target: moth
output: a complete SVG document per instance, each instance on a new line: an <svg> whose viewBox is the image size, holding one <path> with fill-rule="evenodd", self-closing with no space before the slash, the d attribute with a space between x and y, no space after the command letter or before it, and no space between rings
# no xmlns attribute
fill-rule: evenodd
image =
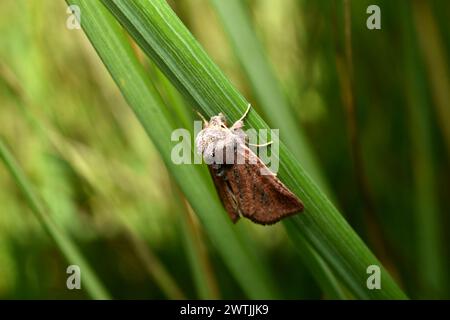
<svg viewBox="0 0 450 320"><path fill-rule="evenodd" d="M222 113L212 117L209 122L199 114L203 120L203 128L198 134L195 141L197 151L203 158L207 164L219 196L225 209L234 223L242 216L247 218L258 224L267 225L273 224L286 217L302 211L304 207L302 202L271 172L257 155L249 148L248 137L242 129L244 125L244 120L251 107L250 103L243 116L230 127L228 127L225 117ZM258 147L270 145L269 143Z"/></svg>

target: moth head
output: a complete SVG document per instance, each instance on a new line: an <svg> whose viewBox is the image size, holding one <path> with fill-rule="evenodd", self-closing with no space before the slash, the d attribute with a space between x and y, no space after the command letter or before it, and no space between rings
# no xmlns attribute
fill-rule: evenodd
<svg viewBox="0 0 450 320"><path fill-rule="evenodd" d="M205 159L213 157L217 148L222 149L226 145L231 144L229 129L227 129L226 121L225 117L221 112L216 116L211 117L209 122L205 124L205 126L199 133L196 138L197 153L202 155Z"/></svg>
<svg viewBox="0 0 450 320"><path fill-rule="evenodd" d="M226 120L225 116L221 113L220 113L216 116L211 117L210 121L209 122L209 126L223 127L225 126L226 128Z"/></svg>

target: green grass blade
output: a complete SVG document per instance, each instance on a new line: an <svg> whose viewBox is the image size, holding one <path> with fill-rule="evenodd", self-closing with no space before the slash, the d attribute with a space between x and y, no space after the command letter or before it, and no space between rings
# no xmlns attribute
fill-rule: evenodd
<svg viewBox="0 0 450 320"><path fill-rule="evenodd" d="M189 263L197 293L199 299L219 299L219 292L216 280L213 274L203 236L203 232L193 219L191 214L192 210L177 186L173 183L174 206L178 216L180 233L183 240L183 244ZM193 130L193 112L187 108L183 100L183 98L172 84L156 66L152 65L151 72L154 73L152 80L165 102L166 106L170 106L181 127Z"/></svg>
<svg viewBox="0 0 450 320"><path fill-rule="evenodd" d="M281 85L277 79L264 53L264 49L253 30L249 16L242 1L236 0L223 1L217 0L210 0L214 5L232 44L236 55L239 60L265 114L271 115L270 123L275 127L283 128L284 132L290 132L284 138L285 143L289 147L293 154L303 165L305 169L325 192L330 195L327 184L315 161L310 148L298 123L293 116L287 101L281 89ZM295 232L290 236L296 241L306 263L325 293L332 298L345 298L333 274L320 257L306 242L303 237L291 228L287 228L287 232Z"/></svg>
<svg viewBox="0 0 450 320"><path fill-rule="evenodd" d="M68 0L69 4L79 5L82 13L81 25L127 101L156 147L159 151L166 165L205 227L206 232L222 256L224 261L247 295L251 298L277 298L276 292L264 264L260 262L254 252L243 242L242 238L235 230L220 203L211 182L205 179L207 173L202 167L190 165L175 165L171 159L171 151L173 144L170 140L172 132L176 127L175 121L171 117L169 110L165 107L158 93L153 86L140 63L137 59L124 32L100 1L74 0Z"/></svg>
<svg viewBox="0 0 450 320"><path fill-rule="evenodd" d="M347 297L343 289L330 268L320 256L308 243L302 235L296 228L295 224L290 220L285 222L285 226L290 238L301 256L304 258L303 261L308 268L323 291L326 298L345 300Z"/></svg>
<svg viewBox="0 0 450 320"><path fill-rule="evenodd" d="M234 51L255 93L263 113L270 116L268 120L273 127L280 128L285 132L290 133L283 136L283 140L290 149L293 154L303 165L305 169L323 190L328 190L328 187L323 176L318 167L309 145L296 118L293 114L291 109L278 81L264 53L265 51L253 30L249 16L245 9L245 3L239 0L230 0L226 1L216 0L209 0L214 6L223 24L225 30L233 46Z"/></svg>
<svg viewBox="0 0 450 320"><path fill-rule="evenodd" d="M433 154L429 105L426 88L426 78L424 70L420 63L418 44L414 42L414 27L411 17L405 14L403 19L406 36L404 37L405 47L412 48L405 53L405 89L409 104L410 130L412 145L412 167L414 178L414 209L416 246L417 268L420 272L420 294L417 298L436 298L441 297L445 294L448 284L444 259L445 251L442 245L444 239L442 218L440 213L437 188L436 173L434 166Z"/></svg>
<svg viewBox="0 0 450 320"><path fill-rule="evenodd" d="M196 287L198 296L201 299L218 299L219 295L216 278L215 279L208 255L204 237L202 237L203 233L194 220L191 208L187 204L178 211L180 223L181 235L184 239L183 243L185 247Z"/></svg>
<svg viewBox="0 0 450 320"><path fill-rule="evenodd" d="M72 242L60 229L47 212L44 206L35 193L32 186L11 154L1 139L0 139L0 157L11 174L25 197L32 211L36 216L50 236L55 242L66 259L71 263L80 267L82 278L82 284L90 296L95 299L110 299L109 295L100 282L92 269L77 248Z"/></svg>
<svg viewBox="0 0 450 320"><path fill-rule="evenodd" d="M160 68L181 92L207 114L213 115L223 111L231 122L237 120L245 110L247 102L213 62L181 22L165 1L132 1L104 0L105 5L110 9L148 55L158 64ZM316 185L285 145L281 142L280 149L281 164L278 175L283 182L305 202L305 213L292 218L298 230L331 268L341 280L356 297L366 299L404 299L405 295L381 264L357 235L321 190ZM379 265L382 270L381 285L383 290L369 290L366 286L367 275L366 270L369 265ZM259 129L269 129L270 128L254 110L249 113L247 120L248 127ZM169 150L162 150L163 157L167 157ZM203 187L195 183L197 191ZM191 201L194 194L187 194ZM284 140L282 131L280 140ZM173 173L183 170L179 168Z"/></svg>
<svg viewBox="0 0 450 320"><path fill-rule="evenodd" d="M35 131L40 137L60 154L62 158L66 159L71 168L86 180L94 190L95 190L111 204L110 212L113 213L120 205L115 199L111 199L105 191L103 182L99 179L95 179L92 174L97 169L90 159L84 153L79 150L71 143L63 138L51 124L41 118L37 118L26 105L22 105L20 109L23 114ZM159 259L143 242L134 235L132 228L122 216L118 213L111 214L111 219L118 219L123 230L124 235L128 238L130 243L147 272L151 276L168 298L177 299L185 299L185 296L173 278ZM50 199L43 199L52 213L57 209L51 210ZM99 159L104 163L108 159ZM24 89L20 88L21 92ZM59 221L55 220L56 224Z"/></svg>
<svg viewBox="0 0 450 320"><path fill-rule="evenodd" d="M450 77L448 60L441 36L441 32L438 27L432 9L431 3L426 1L414 1L412 5L415 22L415 28L417 31L417 36L426 66L429 83L434 102L432 107L435 107L443 137L446 143L448 155L450 155L450 125L447 123L450 118Z"/></svg>

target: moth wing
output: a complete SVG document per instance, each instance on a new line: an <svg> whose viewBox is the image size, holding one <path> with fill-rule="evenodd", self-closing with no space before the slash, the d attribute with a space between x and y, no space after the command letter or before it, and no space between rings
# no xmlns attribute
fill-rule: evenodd
<svg viewBox="0 0 450 320"><path fill-rule="evenodd" d="M225 181L224 177L220 177L217 170L208 165L209 170L214 182L217 191L222 203L228 214L234 223L238 221L240 216L239 209L235 194L233 194L229 184Z"/></svg>
<svg viewBox="0 0 450 320"><path fill-rule="evenodd" d="M303 204L265 165L249 148L245 147L244 152L245 163L241 164L236 164L226 171L226 180L236 198L240 212L244 216L253 221L260 224L272 224L277 222L283 218L299 212L303 210Z"/></svg>

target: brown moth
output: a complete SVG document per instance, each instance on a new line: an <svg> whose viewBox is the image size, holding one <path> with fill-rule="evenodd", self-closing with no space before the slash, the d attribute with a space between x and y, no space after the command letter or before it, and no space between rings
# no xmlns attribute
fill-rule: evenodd
<svg viewBox="0 0 450 320"><path fill-rule="evenodd" d="M247 137L242 129L244 125L243 121L250 109L250 103L246 112L241 118L230 127L227 126L226 120L223 114L211 117L209 122L202 117L204 122L203 128L196 137L197 152L203 157L208 166L220 198L233 223L237 221L241 215L256 223L265 225L275 223L283 218L294 214L303 210L303 204L266 166L248 146Z"/></svg>

